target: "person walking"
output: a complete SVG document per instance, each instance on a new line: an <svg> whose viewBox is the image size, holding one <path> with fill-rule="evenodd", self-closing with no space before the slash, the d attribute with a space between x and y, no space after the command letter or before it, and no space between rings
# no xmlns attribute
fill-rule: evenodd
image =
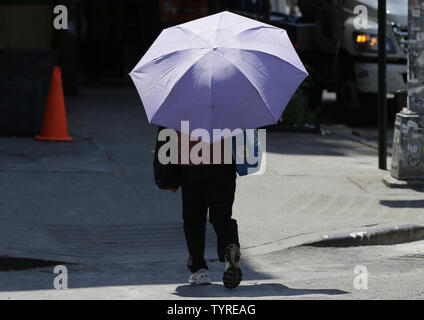
<svg viewBox="0 0 424 320"><path fill-rule="evenodd" d="M140 96L149 123L180 131L183 120L190 123L190 127L206 130L210 138L215 130L254 129L277 123L291 98L308 74L285 30L229 12L225 11L165 29L160 34L130 73L131 78ZM234 201L236 170L240 174L239 165L204 163L200 165L180 166L183 203L184 230L191 259L189 267L192 273L190 284L210 283L204 256L204 243L207 212L218 238L218 256L227 263L223 279L225 287L234 288L241 282L240 251L236 221L232 217L232 206ZM155 178L173 167L161 167L156 161ZM157 180L158 185L166 185L166 176L164 181Z"/></svg>
<svg viewBox="0 0 424 320"><path fill-rule="evenodd" d="M223 276L223 283L226 288L236 288L242 280L242 272L240 266L240 247L237 222L232 216L232 207L234 202L236 186L236 166L234 160L229 163L223 163L225 151L231 154L232 150L225 150L224 146L229 146L224 141L220 141L221 145L221 160L219 164L211 164L212 160L205 163L195 164L191 161L186 165L180 163L181 169L181 181L184 230L189 256L188 267L192 274L189 279L189 283L195 285L210 284L211 282L208 272L208 267L204 257L207 216L209 212L209 220L213 227L217 237L217 251L220 262L225 262L225 268ZM206 143L201 141L190 141L189 154L196 143ZM213 145L209 145L210 151L210 159L213 159Z"/></svg>

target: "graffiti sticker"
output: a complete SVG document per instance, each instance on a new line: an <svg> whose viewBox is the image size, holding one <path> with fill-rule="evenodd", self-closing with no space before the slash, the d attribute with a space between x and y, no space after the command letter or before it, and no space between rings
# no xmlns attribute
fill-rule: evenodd
<svg viewBox="0 0 424 320"><path fill-rule="evenodd" d="M413 167L417 167L420 163L421 162L420 159L419 159L415 157L410 155L409 157L408 155L407 161L409 166Z"/></svg>

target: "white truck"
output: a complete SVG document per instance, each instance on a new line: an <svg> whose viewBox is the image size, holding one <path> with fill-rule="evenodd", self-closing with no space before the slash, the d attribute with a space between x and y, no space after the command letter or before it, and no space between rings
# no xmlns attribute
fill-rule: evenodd
<svg viewBox="0 0 424 320"><path fill-rule="evenodd" d="M378 43L377 39L378 23L377 18L378 0L296 0L302 16L288 15L287 4L294 1L271 0L271 23L287 30L305 65L309 66L312 70L311 75L315 84L315 96L319 98L323 89L337 93L337 99L341 108L356 109L363 107L376 106L378 87ZM387 0L387 92L391 94L401 91L406 90L407 80L408 20L408 0Z"/></svg>

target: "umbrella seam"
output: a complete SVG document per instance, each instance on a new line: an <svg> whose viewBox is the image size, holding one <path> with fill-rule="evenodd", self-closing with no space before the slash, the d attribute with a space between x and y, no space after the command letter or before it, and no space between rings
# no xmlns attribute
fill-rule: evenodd
<svg viewBox="0 0 424 320"><path fill-rule="evenodd" d="M142 73L142 70L146 67L150 66L151 65L156 61L176 53L194 50L205 49L203 48L191 48L187 49L177 50L170 52L168 52L162 55L152 59L142 65L136 69L137 65L130 73Z"/></svg>
<svg viewBox="0 0 424 320"><path fill-rule="evenodd" d="M215 38L213 46L216 46L217 42L218 32L219 27L222 21L223 14L221 14L219 18L215 32Z"/></svg>
<svg viewBox="0 0 424 320"><path fill-rule="evenodd" d="M209 42L209 41L205 39L200 35L185 27L183 26L185 25L179 25L174 27L183 30L192 34L201 39L213 47L215 45ZM222 13L219 17L219 19L216 27L216 31L217 31L221 22L223 14L222 16ZM217 33L215 33L215 42L216 44L217 34Z"/></svg>
<svg viewBox="0 0 424 320"><path fill-rule="evenodd" d="M179 82L196 63L198 62L209 53L211 52L209 51L207 52L194 62L191 65L174 83L168 92L168 93L165 98L160 104L155 113L152 117L151 122L155 120L154 119L159 112L161 107L167 99L172 93L172 92Z"/></svg>
<svg viewBox="0 0 424 320"><path fill-rule="evenodd" d="M276 57L275 55L269 54L265 52L256 50L243 50L244 51L248 51L257 52L262 54L269 55L275 57L285 63L289 65L295 69L299 71L303 72L303 70L301 70L289 62L280 58ZM245 60L242 60L250 66L255 69L269 79L272 80L267 73L264 72L255 66L251 64ZM236 50L240 50L242 49L234 49ZM307 75L308 75L307 71L306 74Z"/></svg>
<svg viewBox="0 0 424 320"><path fill-rule="evenodd" d="M183 30L186 32L187 32L202 40L208 44L212 46L212 44L208 41L205 39L200 35L182 26L176 26L176 28ZM204 49L206 49L205 47Z"/></svg>
<svg viewBox="0 0 424 320"><path fill-rule="evenodd" d="M231 15L237 16L239 19L250 20L254 20L258 25L254 27L248 28L242 31L242 32L246 30L257 28L271 28L285 30L269 24L256 20L252 19L248 17L241 15L235 13L230 11L224 11L221 13L227 13Z"/></svg>
<svg viewBox="0 0 424 320"><path fill-rule="evenodd" d="M301 69L292 63L282 59L282 58L270 53L253 49L245 49L233 47L221 47L227 49L242 50L246 51L259 52L267 54L275 57L279 59L288 63L297 69L303 72L306 71ZM178 50L162 55L151 60L145 63L144 65L137 69L137 71L143 67L152 63L156 60L166 56L173 53L185 51L203 49L208 49L206 48L187 48L189 49ZM237 34L237 36L246 31L257 29L266 28L273 29L281 31L286 34L287 34L286 30L280 28L269 26L259 26L246 29L241 32ZM214 46L210 42L203 38L199 35L190 30L180 26L176 26L176 28L187 31L197 37L201 39L213 47ZM222 15L218 23L218 27L222 19ZM216 39L217 35L215 35L215 43ZM274 45L272 44L266 44L269 45ZM303 65L301 61L299 62ZM255 42L250 42L253 43ZM257 43L260 44L262 43ZM280 47L283 48L285 47Z"/></svg>
<svg viewBox="0 0 424 320"><path fill-rule="evenodd" d="M238 36L247 31L251 31L252 30L265 28L269 29L282 30L286 32L286 31L287 30L283 29L277 27L264 25L265 26L257 26L245 29L246 30L239 31L241 32L234 34L237 36Z"/></svg>
<svg viewBox="0 0 424 320"><path fill-rule="evenodd" d="M224 48L227 49L237 50L246 51L257 52L262 53L267 55L272 56L280 60L289 64L293 67L302 72L306 72L307 75L309 75L305 68L305 70L303 70L288 61L284 60L280 57L279 57L274 54L263 51L252 49L233 48ZM300 61L302 65L304 64Z"/></svg>
<svg viewBox="0 0 424 320"><path fill-rule="evenodd" d="M264 98L260 93L258 89L251 81L243 72L240 68L231 61L227 59L224 55L221 54L222 57L226 60L240 72L243 76L252 86L256 91L263 102L266 110L267 110L274 122L275 122L279 121L275 119L272 113L267 106L267 103L266 103Z"/></svg>
<svg viewBox="0 0 424 320"><path fill-rule="evenodd" d="M182 31L186 33L189 33L195 36L201 40L207 43L210 43L197 34L186 28L182 26L178 25L178 26L171 27L163 30L156 41L155 41L149 49L145 54L146 55L148 54L150 50L155 44L159 38L161 36L165 36L163 35L164 31L165 31L176 28L176 29L180 29ZM168 52L157 57L151 59L147 61L143 64L143 66L151 62L164 56L168 54ZM205 49L204 47L201 47L197 48L189 48L181 50L178 50L180 49L170 52L177 52L181 51L190 50L195 49L193 50L200 49ZM176 43L180 42L178 41L174 42ZM168 42L167 44L169 45L170 43ZM140 60L143 60L144 56L143 58Z"/></svg>

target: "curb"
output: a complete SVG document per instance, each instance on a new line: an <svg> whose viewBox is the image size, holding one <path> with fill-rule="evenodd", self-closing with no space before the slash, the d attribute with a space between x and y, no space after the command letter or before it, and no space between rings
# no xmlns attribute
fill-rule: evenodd
<svg viewBox="0 0 424 320"><path fill-rule="evenodd" d="M424 186L424 180L400 180L393 177L390 174L386 175L382 178L382 181L387 187L392 188L423 188Z"/></svg>
<svg viewBox="0 0 424 320"><path fill-rule="evenodd" d="M41 268L60 265L74 265L74 263L65 262L59 261L46 260L38 259L27 258L17 257L4 256L0 254L0 271L19 271L37 268Z"/></svg>
<svg viewBox="0 0 424 320"><path fill-rule="evenodd" d="M412 224L404 225L361 232L357 232L341 234L323 235L321 239L306 243L301 246L327 247L348 247L355 246L378 245L389 245L398 244L422 240L424 240L424 226Z"/></svg>

